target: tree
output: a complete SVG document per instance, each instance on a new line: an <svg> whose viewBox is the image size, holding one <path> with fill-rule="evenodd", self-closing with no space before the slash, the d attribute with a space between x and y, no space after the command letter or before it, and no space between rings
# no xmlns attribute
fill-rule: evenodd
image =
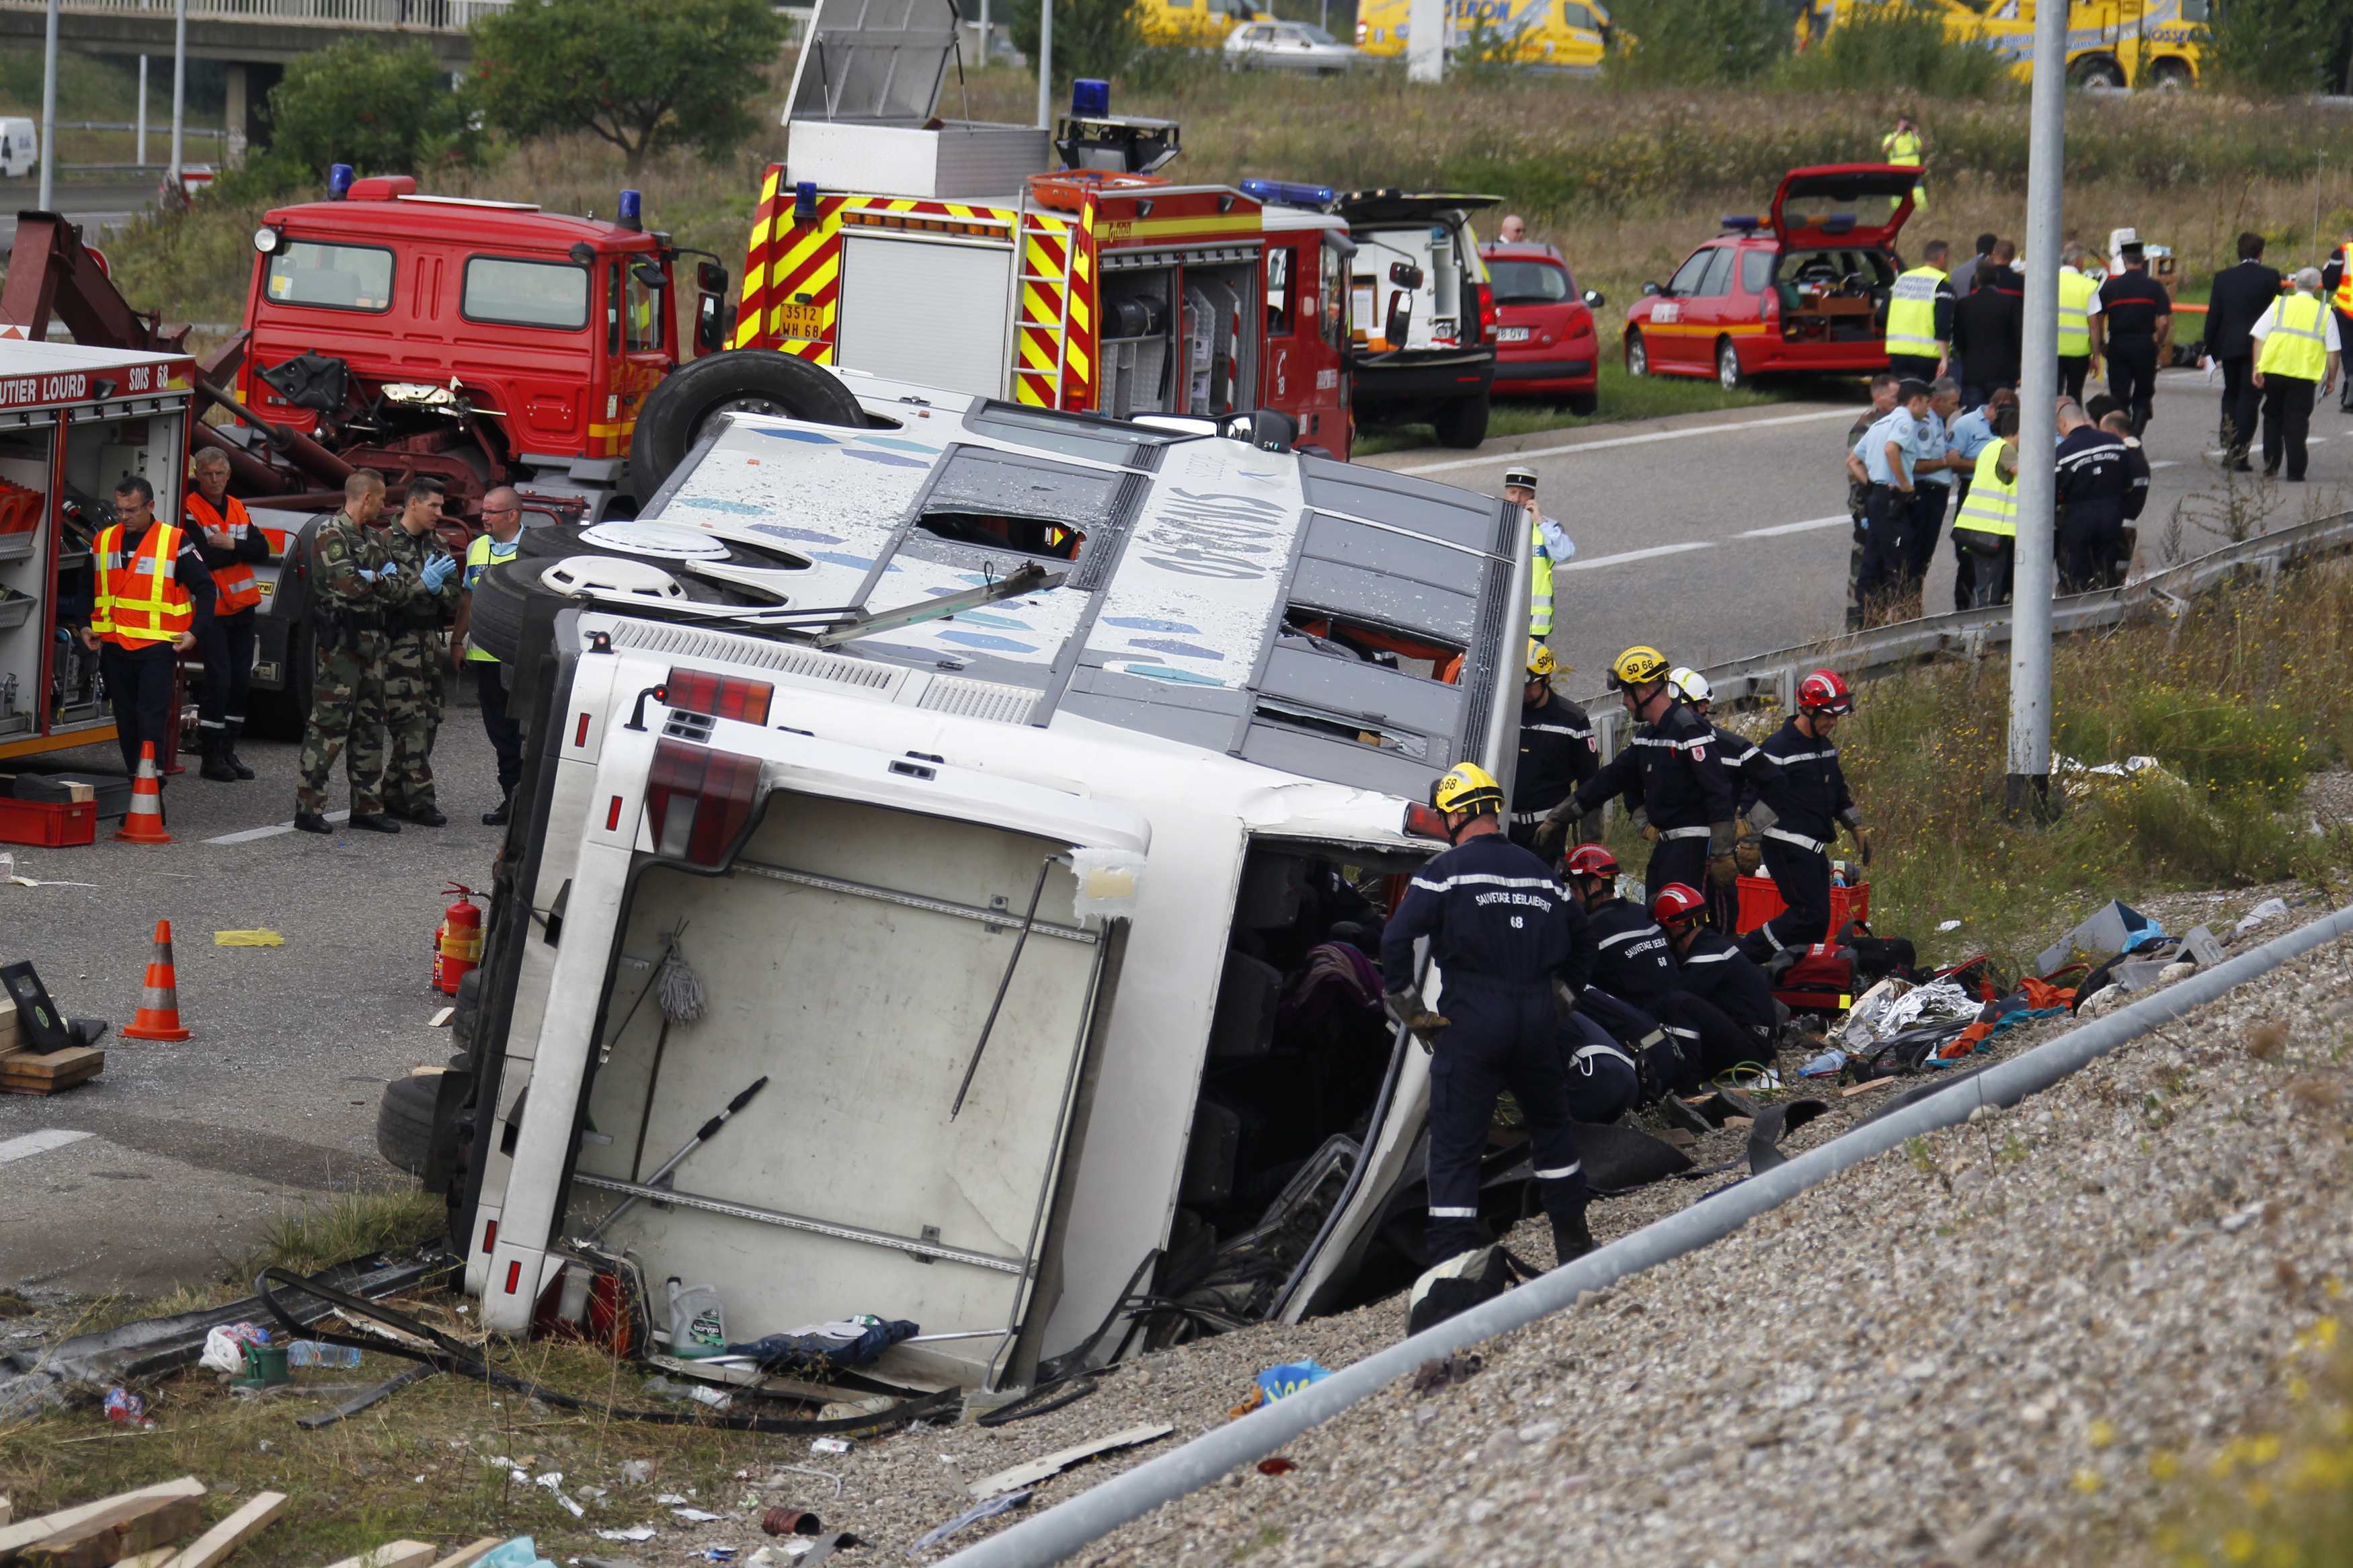
<svg viewBox="0 0 2353 1568"><path fill-rule="evenodd" d="M1053 0L1053 80L1063 85L1079 77L1110 79L1124 75L1136 61L1145 44L1135 0ZM1040 9L1032 0L1010 0L1009 31L1014 47L1034 62L1038 57Z"/></svg>
<svg viewBox="0 0 2353 1568"><path fill-rule="evenodd" d="M786 23L768 0L522 0L487 14L476 23L474 82L488 120L512 137L581 131L615 144L632 176L659 149L688 146L714 160L744 142L757 128L751 104L765 85L763 71L784 45Z"/></svg>
<svg viewBox="0 0 2353 1568"><path fill-rule="evenodd" d="M260 172L278 189L321 182L332 163L349 163L362 174L419 174L443 161L470 162L475 153L467 104L421 42L391 48L374 39L355 37L292 60L268 99L272 142Z"/></svg>
<svg viewBox="0 0 2353 1568"><path fill-rule="evenodd" d="M1774 0L1622 0L1609 7L1621 47L1609 56L1604 68L1612 79L1633 85L1695 85L1745 82L1757 77L1788 53L1793 36L1788 8Z"/></svg>
<svg viewBox="0 0 2353 1568"><path fill-rule="evenodd" d="M2212 7L2211 69L2215 78L2244 91L2265 94L2313 91L2336 85L2342 79L2348 32L2353 28L2353 0L2228 0Z"/></svg>

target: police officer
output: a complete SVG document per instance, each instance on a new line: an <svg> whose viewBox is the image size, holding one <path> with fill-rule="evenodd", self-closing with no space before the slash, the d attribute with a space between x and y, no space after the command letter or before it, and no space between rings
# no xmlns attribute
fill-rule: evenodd
<svg viewBox="0 0 2353 1568"><path fill-rule="evenodd" d="M1827 851L1841 825L1854 837L1862 865L1869 866L1873 849L1860 813L1844 779L1832 737L1840 721L1853 710L1851 689L1835 671L1818 668L1799 683L1796 713L1761 744L1778 767L1779 789L1776 800L1749 803L1746 815L1763 832L1765 866L1787 908L1742 939L1741 949L1776 975L1795 961L1808 946L1830 940L1831 872Z"/></svg>
<svg viewBox="0 0 2353 1568"><path fill-rule="evenodd" d="M2070 241L2063 247L2058 279L2059 304L2056 351L2059 363L2061 395L2080 401L2087 376L2098 369L2097 348L2091 323L2101 309L2097 284L2082 268L2088 254L2080 243Z"/></svg>
<svg viewBox="0 0 2353 1568"><path fill-rule="evenodd" d="M1527 643L1527 679L1523 690L1519 763L1514 780L1509 836L1513 843L1533 849L1538 828L1553 809L1599 770L1598 745L1589 718L1581 707L1555 692L1550 680L1559 668L1552 649L1533 637ZM1591 823L1579 823L1579 840L1590 837Z"/></svg>
<svg viewBox="0 0 2353 1568"><path fill-rule="evenodd" d="M2165 287L2147 273L2144 247L2136 239L2121 246L2124 271L2106 279L2097 289L2099 310L2089 321L2094 359L2105 355L2109 390L2131 418L2130 435L2138 438L2151 416L2158 368L2163 363L2170 339L2173 307Z"/></svg>
<svg viewBox="0 0 2353 1568"><path fill-rule="evenodd" d="M1943 455L1941 442L1935 453L1930 452L1927 420L1932 395L1929 383L1906 379L1897 388L1898 405L1870 426L1848 456L1848 472L1866 485L1864 552L1855 594L1865 623L1883 621L1906 596L1910 531L1919 509L1915 475L1919 463Z"/></svg>
<svg viewBox="0 0 2353 1568"><path fill-rule="evenodd" d="M1481 1169L1499 1089L1510 1088L1530 1130L1539 1195L1551 1224L1557 1258L1564 1263L1593 1248L1585 1216L1588 1196L1557 1043L1558 994L1574 996L1590 957L1575 910L1542 862L1502 834L1503 791L1484 769L1464 762L1439 778L1430 796L1453 846L1417 872L1382 936L1381 957L1389 1011L1432 1053L1430 1078L1427 1262L1440 1263L1483 1245L1478 1205ZM1441 980L1443 1016L1428 1007L1413 969L1413 943L1425 936Z"/></svg>
<svg viewBox="0 0 2353 1568"><path fill-rule="evenodd" d="M1846 435L1841 453L1846 461L1849 480L1848 503L1852 524L1846 628L1851 631L1862 629L1865 615L1861 585L1868 538L1867 508L1871 487L1868 472L1860 468L1854 455L1871 426L1895 408L1901 378L1885 371L1873 376L1869 382L1870 406L1860 415Z"/></svg>
<svg viewBox="0 0 2353 1568"><path fill-rule="evenodd" d="M386 649L384 703L388 747L385 781L385 810L403 820L438 828L448 820L438 809L429 758L442 712L443 624L457 604L459 562L440 546L438 532L445 494L441 482L428 475L410 479L399 518L384 532Z"/></svg>
<svg viewBox="0 0 2353 1568"><path fill-rule="evenodd" d="M1564 838L1570 819L1592 812L1611 798L1620 798L1643 822L1643 835L1654 845L1645 872L1646 882L1652 890L1672 880L1697 884L1704 877L1729 886L1735 879L1735 796L1714 756L1714 733L1706 722L1676 699L1666 682L1671 669L1663 655L1645 645L1625 649L1613 663L1609 679L1637 726L1625 747L1554 810L1538 833L1546 853Z"/></svg>
<svg viewBox="0 0 2353 1568"><path fill-rule="evenodd" d="M200 646L216 595L211 577L193 540L179 528L161 521L154 514L153 488L145 479L126 473L112 491L116 521L100 530L93 542L93 597L91 621L79 634L86 647L99 654L100 673L110 698L126 772L136 773L144 744L153 745L159 771L172 761L169 739L174 675L179 656Z"/></svg>
<svg viewBox="0 0 2353 1568"><path fill-rule="evenodd" d="M1975 465L1956 517L1953 536L1956 552L1967 571L1968 597L1956 609L1989 607L2010 602L2012 591L2017 529L2018 455L2016 444L2020 411L2014 403L1992 408L1991 439L1977 448Z"/></svg>
<svg viewBox="0 0 2353 1568"><path fill-rule="evenodd" d="M326 792L338 759L344 760L352 793L351 828L396 835L401 827L382 810L385 756L384 681L388 652L383 607L404 591L383 573L389 564L381 531L368 527L384 508L384 480L373 470L358 469L345 480L343 508L314 527L305 546L307 575L311 596L314 669L311 703L301 749L295 828L325 835L334 831L324 816Z"/></svg>
<svg viewBox="0 0 2353 1568"><path fill-rule="evenodd" d="M1946 267L1950 247L1945 240L1932 240L1923 247L1923 263L1896 277L1887 311L1885 342L1889 371L1904 377L1927 383L1947 373L1955 298Z"/></svg>
<svg viewBox="0 0 2353 1568"><path fill-rule="evenodd" d="M1522 467L1505 470L1504 491L1505 500L1522 509L1530 521L1532 562L1530 635L1540 640L1549 637L1555 622L1555 569L1575 556L1575 545L1558 523L1542 514L1536 500L1537 476L1532 468Z"/></svg>
<svg viewBox="0 0 2353 1568"><path fill-rule="evenodd" d="M1671 942L1648 908L1625 900L1617 892L1618 862L1600 846L1581 846L1562 862L1563 879L1585 914L1587 935L1593 951L1589 980L1578 1001L1578 1010L1633 1049L1658 1092L1688 1092L1711 1076L1757 1058L1748 1036L1716 1006L1686 988L1673 958Z"/></svg>
<svg viewBox="0 0 2353 1568"><path fill-rule="evenodd" d="M1716 757L1736 800L1771 790L1771 762L1748 737L1714 722L1712 710L1712 686L1699 671L1680 666L1670 673L1670 689L1708 725L1716 743ZM1728 883L1712 887L1709 900L1710 920L1721 931L1737 929L1737 885ZM1736 838L1736 859L1739 859L1746 835Z"/></svg>
<svg viewBox="0 0 2353 1568"><path fill-rule="evenodd" d="M473 594L483 573L492 565L515 558L522 525L521 497L512 487L498 487L485 495L480 510L485 531L470 542L461 584L462 592L452 637L452 652L474 682L485 730L497 759L497 774L501 795L499 805L480 817L484 826L501 826L509 822L513 795L521 779L522 751L521 724L510 713L504 671L496 657L473 643L470 637Z"/></svg>
<svg viewBox="0 0 2353 1568"><path fill-rule="evenodd" d="M1705 902L1696 890L1679 883L1668 887L1653 903L1652 917L1667 936L1683 992L1714 1006L1748 1037L1753 1061L1768 1066L1773 1058L1780 1010L1765 971L1743 952L1733 938L1704 925Z"/></svg>
<svg viewBox="0 0 2353 1568"><path fill-rule="evenodd" d="M228 496L229 465L227 454L214 447L199 449L190 462L195 489L185 500L185 525L213 579L216 593L209 629L198 635L206 673L198 721L203 778L219 782L247 781L256 776L234 751L244 724L257 637L256 619L262 595L252 568L269 558L269 540L262 529L253 524L241 500Z"/></svg>

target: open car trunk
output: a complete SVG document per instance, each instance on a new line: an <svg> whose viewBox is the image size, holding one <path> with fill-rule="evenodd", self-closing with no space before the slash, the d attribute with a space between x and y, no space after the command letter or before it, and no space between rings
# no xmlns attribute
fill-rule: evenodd
<svg viewBox="0 0 2353 1568"><path fill-rule="evenodd" d="M1839 247L1892 249L1896 236L1913 210L1912 193L1920 177L1919 170L1885 164L1845 164L1806 167L1790 171L1777 188L1770 211L1770 226L1784 250Z"/></svg>
<svg viewBox="0 0 2353 1568"><path fill-rule="evenodd" d="M981 1336L893 1352L913 1371L987 1386L1028 1374L1050 1306L1038 1287L1053 1250L1052 1204L1074 1142L1074 1114L1112 950L1112 922L1088 911L1071 842L1088 837L1139 861L1147 831L1103 833L1101 820L1053 833L1035 812L1006 825L777 787L736 856L716 875L645 857L628 881L563 1234L580 1235L757 1079L769 1084L675 1173L676 1202L637 1204L602 1236L602 1246L636 1255L659 1301L664 1279L719 1287L733 1342L866 1312L917 1321L925 1332L985 1331ZM649 991L673 941L709 993L698 1020L668 1022ZM987 1031L960 1111L955 1101ZM1058 792L999 786L1068 802Z"/></svg>

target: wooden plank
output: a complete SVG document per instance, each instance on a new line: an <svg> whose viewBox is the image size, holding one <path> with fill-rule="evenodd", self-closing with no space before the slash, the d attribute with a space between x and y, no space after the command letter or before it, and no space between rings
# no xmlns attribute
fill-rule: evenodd
<svg viewBox="0 0 2353 1568"><path fill-rule="evenodd" d="M1890 1087L1896 1081L1893 1077L1866 1080L1844 1087L1840 1091L1842 1098L1851 1098L1864 1093Z"/></svg>
<svg viewBox="0 0 2353 1568"><path fill-rule="evenodd" d="M80 1071L86 1076L102 1067L105 1052L100 1047L74 1047L45 1054L21 1049L0 1053L0 1075L52 1079Z"/></svg>
<svg viewBox="0 0 2353 1568"><path fill-rule="evenodd" d="M118 1504L80 1523L55 1532L22 1549L17 1560L28 1568L111 1568L123 1559L170 1542L198 1530L202 1521L202 1500L192 1497L145 1498Z"/></svg>
<svg viewBox="0 0 2353 1568"><path fill-rule="evenodd" d="M263 1490L172 1558L165 1568L210 1568L235 1551L243 1542L276 1519L288 1503L287 1494Z"/></svg>
<svg viewBox="0 0 2353 1568"><path fill-rule="evenodd" d="M479 1540L435 1563L430 1568L469 1568L503 1542L506 1537L487 1537Z"/></svg>
<svg viewBox="0 0 2353 1568"><path fill-rule="evenodd" d="M371 1551L332 1564L331 1568L427 1568L435 1557L436 1548L428 1543L409 1540L400 1540L385 1543Z"/></svg>
<svg viewBox="0 0 2353 1568"><path fill-rule="evenodd" d="M191 1475L30 1519L0 1529L0 1563L9 1562L25 1548L128 1501L161 1497L202 1497L207 1492L205 1484Z"/></svg>
<svg viewBox="0 0 2353 1568"><path fill-rule="evenodd" d="M168 1545L150 1550L133 1556L122 1558L114 1568L162 1568L177 1553L177 1548Z"/></svg>

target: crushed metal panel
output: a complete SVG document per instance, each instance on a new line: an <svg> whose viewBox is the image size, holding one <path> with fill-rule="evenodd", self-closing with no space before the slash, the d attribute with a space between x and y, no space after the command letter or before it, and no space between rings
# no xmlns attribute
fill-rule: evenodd
<svg viewBox="0 0 2353 1568"><path fill-rule="evenodd" d="M1293 608L1313 608L1374 621L1399 629L1425 635L1466 648L1475 634L1477 600L1466 595L1444 592L1381 572L1309 558L1302 561L1293 581L1290 600Z"/></svg>
<svg viewBox="0 0 2353 1568"><path fill-rule="evenodd" d="M1484 553L1357 521L1319 514L1310 520L1303 553L1308 558L1326 560L1466 595L1477 593L1484 574L1495 563Z"/></svg>
<svg viewBox="0 0 2353 1568"><path fill-rule="evenodd" d="M1403 738L1422 754L1413 755L1293 728L1262 717L1251 724L1239 753L1245 761L1301 776L1380 791L1411 800L1426 798L1434 778L1451 763L1419 736Z"/></svg>
<svg viewBox="0 0 2353 1568"><path fill-rule="evenodd" d="M1458 739L1465 703L1460 688L1371 663L1286 645L1274 649L1259 687L1262 697L1301 703L1314 712L1361 723L1368 730L1403 729L1451 742Z"/></svg>
<svg viewBox="0 0 2353 1568"><path fill-rule="evenodd" d="M1320 509L1390 526L1492 554L1508 555L1522 546L1515 536L1525 526L1517 510L1503 501L1406 475L1309 458L1300 460L1302 488L1310 504Z"/></svg>

